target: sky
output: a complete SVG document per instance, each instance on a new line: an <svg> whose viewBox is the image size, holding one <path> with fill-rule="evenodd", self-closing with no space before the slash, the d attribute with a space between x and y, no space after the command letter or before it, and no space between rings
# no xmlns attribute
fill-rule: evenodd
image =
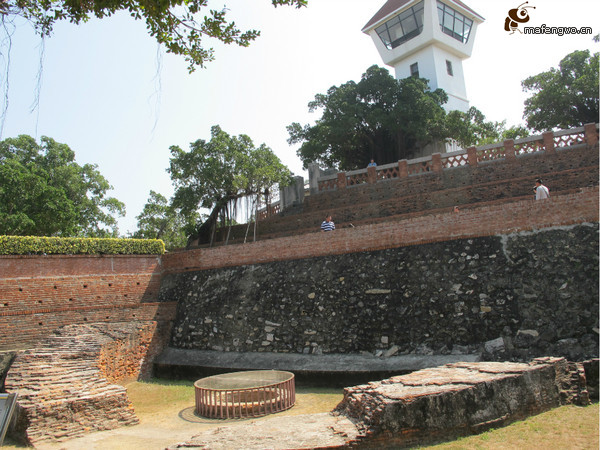
<svg viewBox="0 0 600 450"><path fill-rule="evenodd" d="M211 126L218 125L230 135L248 134L256 146L265 143L296 175L307 176L293 146L289 146L286 127L292 123L311 124L320 117L319 112L309 113L307 104L317 95L351 80L358 81L367 68L375 64L384 66L370 37L360 31L386 0L309 0L308 8L273 7L269 0L211 0L209 5L217 10L226 5L229 15L241 29L259 29L262 35L247 48L206 41L215 51L215 60L190 75L183 57L168 54L146 33L145 24L124 14L76 25L65 22L57 24L51 37L42 40L27 22L19 21L11 28L10 51L6 31L0 32L0 85L7 96L0 104L7 107L0 139L26 134L38 138L48 136L71 147L79 164L94 163L113 187L109 194L125 203L128 214L118 222L121 236L136 230L137 219L152 189L169 198L174 191L167 171L171 146L177 145L186 151L195 139L209 140ZM529 95L521 91L521 80L558 66L561 59L574 50L600 51L592 36L599 33L600 2L596 0L529 0L530 26L592 27L593 35L510 35L503 29L508 10L519 6L520 0L463 0L486 21L477 28L472 56L463 63L469 103L482 111L488 120L506 121L507 126L523 124L523 103Z"/></svg>

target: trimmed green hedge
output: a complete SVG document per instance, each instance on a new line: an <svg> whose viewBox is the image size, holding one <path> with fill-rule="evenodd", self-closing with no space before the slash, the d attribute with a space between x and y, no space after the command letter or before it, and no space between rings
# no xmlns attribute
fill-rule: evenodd
<svg viewBox="0 0 600 450"><path fill-rule="evenodd" d="M123 254L132 255L153 254L160 255L165 252L165 246L163 240L137 239L93 238L72 238L25 236L0 236L0 255L54 254L65 254L69 255L80 254Z"/></svg>

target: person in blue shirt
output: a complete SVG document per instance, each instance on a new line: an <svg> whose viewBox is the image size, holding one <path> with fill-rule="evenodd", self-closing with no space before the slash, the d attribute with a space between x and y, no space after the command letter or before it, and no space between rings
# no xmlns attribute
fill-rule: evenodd
<svg viewBox="0 0 600 450"><path fill-rule="evenodd" d="M335 225L332 219L331 215L328 215L321 225L321 232L331 231L335 230Z"/></svg>
<svg viewBox="0 0 600 450"><path fill-rule="evenodd" d="M375 161L373 160L375 159L371 159L371 161L368 165L367 167L376 167L377 165Z"/></svg>

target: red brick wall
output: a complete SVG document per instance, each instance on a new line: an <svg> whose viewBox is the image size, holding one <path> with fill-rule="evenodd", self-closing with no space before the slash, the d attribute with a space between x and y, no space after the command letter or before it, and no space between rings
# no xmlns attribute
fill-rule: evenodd
<svg viewBox="0 0 600 450"><path fill-rule="evenodd" d="M109 382L121 384L125 381L143 379L148 379L151 375L153 361L167 343L169 335L169 330L154 321L149 321L146 326L132 333L125 339L117 339L102 346L96 363L102 374Z"/></svg>
<svg viewBox="0 0 600 450"><path fill-rule="evenodd" d="M536 201L531 199L477 207L456 213L446 212L342 229L327 233L317 232L250 243L170 253L163 256L163 267L165 271L174 272L189 270L200 270L220 267L262 263L272 261L307 258L332 254L340 254L419 244L444 240L492 235L587 222L598 222L598 187L582 188L579 192L554 196L548 200Z"/></svg>
<svg viewBox="0 0 600 450"><path fill-rule="evenodd" d="M159 256L81 256L54 255L50 256L0 256L0 350L26 348L58 327L69 324L140 320L169 321L173 319L176 305L172 303L158 303L157 298L162 268Z"/></svg>
<svg viewBox="0 0 600 450"><path fill-rule="evenodd" d="M553 193L567 193L579 188L598 186L598 145L570 147L549 153L539 152L522 155L513 159L499 159L480 163L474 167L467 165L444 170L440 172L429 172L405 177L382 180L374 184L366 183L329 191L305 197L301 212L274 216L258 222L258 235L260 239L293 235L318 229L326 214L331 214L336 225L343 227L363 222L371 222L392 216L410 214L428 214L433 211L458 205L466 206L505 199L530 198L534 180L540 176ZM242 242L247 231L246 225L238 225L231 228L229 242ZM217 234L217 240L222 242L227 231ZM247 235L252 240L252 228Z"/></svg>

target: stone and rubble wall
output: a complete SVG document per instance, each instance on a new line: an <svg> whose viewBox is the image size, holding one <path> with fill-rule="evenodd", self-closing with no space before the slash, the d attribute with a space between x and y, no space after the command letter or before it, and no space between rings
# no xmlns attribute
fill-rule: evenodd
<svg viewBox="0 0 600 450"><path fill-rule="evenodd" d="M162 303L157 302L162 267L159 256L134 256L25 255L21 256L0 256L0 350L26 349L59 327L70 324L138 320L155 320L167 323L173 319L176 305L168 302Z"/></svg>
<svg viewBox="0 0 600 450"><path fill-rule="evenodd" d="M7 392L19 392L15 424L9 433L13 438L30 445L63 441L96 431L106 430L139 423L128 397L126 389L113 383L141 377L149 371L151 361L162 346L157 337L157 323L132 321L125 323L102 323L66 326L56 331L33 348L19 353L9 371L5 382Z"/></svg>
<svg viewBox="0 0 600 450"><path fill-rule="evenodd" d="M340 234L314 236L316 248L329 244L329 255L297 260L285 260L285 247L271 249L267 256L277 261L167 274L163 279L159 299L179 302L170 345L175 348L237 352L341 353L408 354L441 354L482 352L489 359L528 360L537 356L556 355L577 361L598 356L598 226L597 222L515 232L448 240L426 244L334 255ZM499 224L509 227L511 214L515 224L530 214L540 218L545 208L554 208L557 204L528 202L505 211L506 220L490 214L485 224L489 227ZM375 240L365 245L385 245L388 237L411 235L398 224L396 233L373 232ZM436 226L444 229L444 217L429 223L430 233L420 229L420 237L434 237ZM223 263L212 252L205 252L201 264ZM478 217L472 217L465 226L482 226ZM301 246L293 250L302 253L308 249ZM215 253L224 252L227 248L218 248ZM350 241L345 250L352 251Z"/></svg>

